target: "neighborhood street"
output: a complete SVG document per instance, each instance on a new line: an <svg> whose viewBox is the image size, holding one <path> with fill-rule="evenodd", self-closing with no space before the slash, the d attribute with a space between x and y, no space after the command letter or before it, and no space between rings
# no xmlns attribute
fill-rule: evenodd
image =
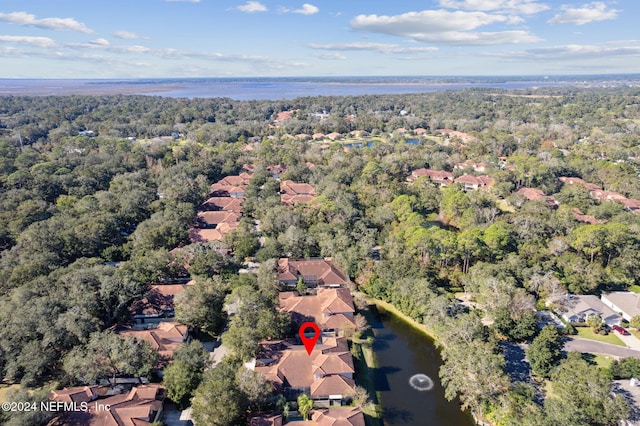
<svg viewBox="0 0 640 426"><path fill-rule="evenodd" d="M620 358L629 357L640 358L640 351L611 344L575 337L568 337L564 347L565 351L576 351L581 352L602 354Z"/></svg>

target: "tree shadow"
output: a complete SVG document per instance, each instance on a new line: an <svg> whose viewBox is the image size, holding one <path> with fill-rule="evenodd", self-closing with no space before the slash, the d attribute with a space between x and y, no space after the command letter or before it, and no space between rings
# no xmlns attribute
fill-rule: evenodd
<svg viewBox="0 0 640 426"><path fill-rule="evenodd" d="M394 407L388 407L383 409L383 418L390 424L407 424L412 423L414 419L412 413L406 410L399 409Z"/></svg>

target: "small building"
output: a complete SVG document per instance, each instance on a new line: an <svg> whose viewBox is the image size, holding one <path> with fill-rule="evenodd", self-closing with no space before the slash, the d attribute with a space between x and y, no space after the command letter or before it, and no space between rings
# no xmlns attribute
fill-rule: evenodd
<svg viewBox="0 0 640 426"><path fill-rule="evenodd" d="M129 336L141 341L147 341L153 348L157 350L161 358L166 361L172 358L174 353L183 343L188 342L190 338L187 326L174 322L159 322L156 328L148 329L138 329L127 327L119 327L115 329L116 334L124 337Z"/></svg>
<svg viewBox="0 0 640 426"><path fill-rule="evenodd" d="M133 328L142 329L152 327L156 327L159 322L172 321L175 315L174 301L174 297L185 289L188 284L165 284L161 285L153 285L143 298L135 300L129 308L129 312L135 323Z"/></svg>
<svg viewBox="0 0 640 426"><path fill-rule="evenodd" d="M412 171L411 175L407 176L407 181L412 182L416 180L421 177L425 177L441 186L447 186L454 182L454 177L451 172L443 171L438 171L424 168L420 168Z"/></svg>
<svg viewBox="0 0 640 426"><path fill-rule="evenodd" d="M332 407L326 409L314 410L312 414L312 422L315 422L319 426L365 426L365 421L363 413L359 408L351 407Z"/></svg>
<svg viewBox="0 0 640 426"><path fill-rule="evenodd" d="M280 184L281 203L289 205L293 205L310 202L316 196L315 188L311 185L307 183L298 183L291 180L284 180Z"/></svg>

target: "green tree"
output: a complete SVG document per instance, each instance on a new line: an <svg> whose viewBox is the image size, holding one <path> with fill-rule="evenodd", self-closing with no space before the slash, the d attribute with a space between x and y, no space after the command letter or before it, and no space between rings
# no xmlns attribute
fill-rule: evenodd
<svg viewBox="0 0 640 426"><path fill-rule="evenodd" d="M163 380L163 384L167 389L167 393L170 399L182 407L187 406L189 400L200 383L205 369L209 361L209 354L200 342L193 339L190 343L184 344L174 353L173 362L164 369Z"/></svg>
<svg viewBox="0 0 640 426"><path fill-rule="evenodd" d="M245 396L238 386L235 379L237 369L231 364L222 362L214 368L206 370L202 381L196 390L192 402L192 415L196 424L216 426L234 426L240 424L246 407Z"/></svg>
<svg viewBox="0 0 640 426"><path fill-rule="evenodd" d="M304 420L308 420L310 412L313 407L314 401L305 394L300 394L297 399L298 407L298 411L302 416Z"/></svg>
<svg viewBox="0 0 640 426"><path fill-rule="evenodd" d="M591 366L581 358L580 353L570 353L567 359L562 362L551 374L553 395L545 400L545 412L547 424L558 424L570 426L589 425L608 425L617 424L628 417L630 410L625 398L620 394L613 396L611 381L605 373L595 366Z"/></svg>
<svg viewBox="0 0 640 426"><path fill-rule="evenodd" d="M185 290L176 295L174 301L175 307L176 321L189 326L197 328L211 335L218 333L224 321L224 313L222 309L226 285L220 276L213 276L215 277L202 279L198 278L194 286L187 286Z"/></svg>
<svg viewBox="0 0 640 426"><path fill-rule="evenodd" d="M527 349L526 353L533 371L537 374L543 377L548 378L552 370L560 361L562 357L562 349L563 347L562 338L555 327L549 326L545 326L533 340Z"/></svg>

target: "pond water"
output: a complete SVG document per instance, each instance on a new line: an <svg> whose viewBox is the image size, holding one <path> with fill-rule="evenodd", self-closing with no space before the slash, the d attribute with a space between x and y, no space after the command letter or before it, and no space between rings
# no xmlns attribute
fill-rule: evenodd
<svg viewBox="0 0 640 426"><path fill-rule="evenodd" d="M374 326L375 339L373 346L378 362L378 367L375 372L375 387L381 394L385 425L456 426L471 426L475 424L470 414L461 410L458 401L448 402L444 396L444 391L437 373L442 362L439 352L432 339L414 329L405 322L393 315L379 308L379 323Z"/></svg>

